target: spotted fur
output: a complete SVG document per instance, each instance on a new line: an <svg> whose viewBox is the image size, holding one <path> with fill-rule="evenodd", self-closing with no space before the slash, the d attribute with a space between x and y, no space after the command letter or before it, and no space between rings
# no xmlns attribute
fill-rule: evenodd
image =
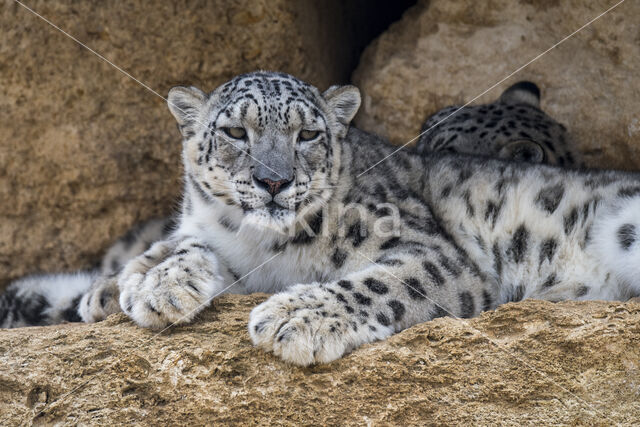
<svg viewBox="0 0 640 427"><path fill-rule="evenodd" d="M523 141L518 138L510 138L513 134L497 132L492 132L482 127L495 118L494 106L517 105L534 107L535 117L529 117L512 108L504 111L510 127L526 131L538 125L540 91L533 83L520 82L507 90L496 103L477 107L466 107L459 117L447 118L457 107L446 108L431 116L424 125L423 130L429 130L418 140L417 149L420 154L435 151L467 153L491 157L504 157L522 161L525 156L530 161L535 160L536 149L530 149L533 142ZM84 287L68 287L76 292L63 311L69 314L63 320L71 321L75 320L94 321L119 310L119 306L104 296L118 297L119 293L116 283L116 276L128 262L148 249L154 242L166 240L176 224L171 217L146 222L131 229L108 249L98 270L78 273L57 275L51 280L89 283L94 280L89 293ZM6 307L29 307L34 301L22 301L22 297L34 300L47 301L47 295L33 288L31 293L24 293L25 286L22 281L10 287L4 297ZM549 130L547 144L556 152L571 152L564 127L542 113L544 118L541 130ZM48 324L60 322L60 317L56 315L27 319L14 310L14 314L8 317L3 325ZM336 247L330 260L337 268L341 267L348 256L346 251ZM557 195L548 192L539 196L535 203L547 203L548 210L558 201ZM221 216L219 223L231 232L237 231L237 226L227 217ZM486 212L487 218L495 218L498 206L490 204ZM356 243L362 240L353 225L349 235L356 238ZM538 160L545 162L555 162L555 157L546 155ZM208 197L200 185L194 187L198 194ZM187 199L184 208L188 212L192 210L191 201ZM508 150L503 148L514 142L517 149ZM534 132L538 139L537 144L542 144L542 134ZM432 125L445 118L447 122L436 126ZM467 209L472 215L473 207L467 202ZM573 160L577 158L576 154L563 157ZM24 288L22 293L15 292L16 286ZM42 276L35 276L35 284L42 280ZM180 105L186 111L190 111L188 106ZM26 309L30 313L36 309Z"/></svg>
<svg viewBox="0 0 640 427"><path fill-rule="evenodd" d="M175 221L170 218L150 220L133 228L115 242L108 250L102 260L100 267L95 270L47 275L34 275L20 279L10 284L4 294L0 295L0 327L12 327L56 324L62 322L91 322L103 319L110 314L121 311L118 303L119 291L117 284L117 277L126 263L146 251L154 242L166 239L175 225Z"/></svg>
<svg viewBox="0 0 640 427"><path fill-rule="evenodd" d="M582 166L581 157L565 127L543 112L540 108L540 90L533 82L522 81L515 84L504 91L498 100L488 104L462 107L452 106L442 109L428 118L423 125L421 135L414 149L419 153L440 152L453 152L508 159L533 163L543 163L575 168Z"/></svg>
<svg viewBox="0 0 640 427"><path fill-rule="evenodd" d="M359 90L351 86L333 87L323 92L286 74L259 72L239 76L208 94L193 88L174 88L169 94L169 106L183 134L184 198L176 226L169 236L126 264L115 280L121 309L139 325L156 328L190 321L219 294L226 292L272 292L276 294L252 310L248 330L254 344L294 364L305 365L332 361L365 343L383 339L414 324L447 315L468 318L509 301L538 298L554 301L569 299L625 299L640 293L640 174L612 171L583 171L457 154L398 151L380 138L348 126L360 104ZM91 290L81 297L95 301L97 293ZM101 291L112 289L114 281L106 281ZM44 305L34 300L37 312L45 312ZM104 313L98 312L87 320L98 320Z"/></svg>

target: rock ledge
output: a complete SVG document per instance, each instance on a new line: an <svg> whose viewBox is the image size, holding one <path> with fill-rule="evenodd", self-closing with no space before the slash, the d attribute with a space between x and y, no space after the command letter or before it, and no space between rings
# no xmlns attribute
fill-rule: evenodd
<svg viewBox="0 0 640 427"><path fill-rule="evenodd" d="M157 336L132 324L123 314L115 315L98 324L71 324L0 331L0 425L41 423L50 424L176 423L295 424L312 422L319 424L462 424L477 423L632 424L640 422L640 304L634 303L529 301L507 305L472 320L443 318L415 326L385 341L364 346L341 360L327 365L301 368L291 366L251 346L246 328L249 313L266 295L224 296L193 325L173 328Z"/></svg>

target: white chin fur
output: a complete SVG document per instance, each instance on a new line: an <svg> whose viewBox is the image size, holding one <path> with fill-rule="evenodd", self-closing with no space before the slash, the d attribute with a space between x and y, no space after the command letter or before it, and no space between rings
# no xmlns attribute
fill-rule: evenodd
<svg viewBox="0 0 640 427"><path fill-rule="evenodd" d="M295 223L295 213L290 211L281 211L277 217L272 216L267 209L260 209L245 214L238 233L243 234L247 233L247 237L252 237L252 240L256 238L256 233L264 235L271 235L274 237L281 237L287 235L288 231L292 229Z"/></svg>

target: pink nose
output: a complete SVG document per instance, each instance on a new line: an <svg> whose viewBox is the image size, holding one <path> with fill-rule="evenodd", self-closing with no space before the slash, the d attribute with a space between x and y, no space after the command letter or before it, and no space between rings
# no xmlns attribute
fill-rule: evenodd
<svg viewBox="0 0 640 427"><path fill-rule="evenodd" d="M258 185L264 188L273 196L277 194L285 188L291 183L291 180L284 179L275 181L268 178L259 179L254 174L254 178Z"/></svg>

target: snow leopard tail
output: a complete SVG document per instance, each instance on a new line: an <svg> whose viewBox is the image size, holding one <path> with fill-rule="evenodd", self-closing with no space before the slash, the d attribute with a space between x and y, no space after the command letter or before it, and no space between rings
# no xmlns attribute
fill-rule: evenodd
<svg viewBox="0 0 640 427"><path fill-rule="evenodd" d="M12 328L26 326L41 326L61 323L65 321L70 322L82 322L78 309L81 298L89 289L100 273L96 271L87 271L76 273L28 276L15 281L8 286L4 293L0 295L0 328Z"/></svg>

